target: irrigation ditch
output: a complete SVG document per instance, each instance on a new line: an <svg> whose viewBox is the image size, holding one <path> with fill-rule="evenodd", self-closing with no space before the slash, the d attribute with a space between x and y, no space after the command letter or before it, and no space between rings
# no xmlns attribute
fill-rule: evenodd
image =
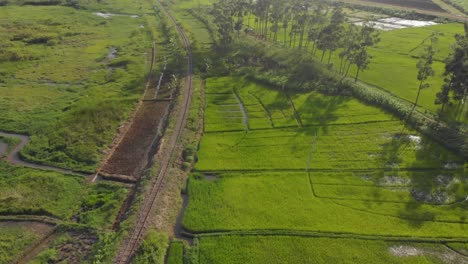
<svg viewBox="0 0 468 264"><path fill-rule="evenodd" d="M15 133L0 132L0 136L10 138L15 138L21 142L13 148L8 154L6 148L3 154L7 155L5 159L8 162L14 165L32 168L42 170L53 171L65 174L79 175L85 177L91 177L91 175L86 173L81 172L49 165L40 164L23 160L21 157L20 151L28 144L30 140L29 136Z"/></svg>

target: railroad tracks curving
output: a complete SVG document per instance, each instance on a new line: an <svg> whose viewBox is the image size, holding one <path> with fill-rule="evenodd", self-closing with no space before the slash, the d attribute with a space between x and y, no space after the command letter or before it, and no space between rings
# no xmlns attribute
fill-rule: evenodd
<svg viewBox="0 0 468 264"><path fill-rule="evenodd" d="M159 3L162 9L174 24L181 38L182 38L184 47L187 53L187 73L184 90L182 94L183 97L183 101L177 116L176 123L168 145L168 152L163 156L157 177L151 182L151 189L145 196L143 203L138 214L136 223L128 238L124 241L119 253L114 262L117 263L129 263L139 246L146 232L151 212L160 192L163 189L168 170L171 164L171 160L182 131L184 127L191 100L192 90L192 57L189 38L188 39L183 30L169 11L160 1Z"/></svg>

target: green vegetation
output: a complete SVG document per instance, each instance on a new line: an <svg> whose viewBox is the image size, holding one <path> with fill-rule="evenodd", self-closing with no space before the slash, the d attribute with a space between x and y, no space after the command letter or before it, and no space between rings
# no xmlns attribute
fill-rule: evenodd
<svg viewBox="0 0 468 264"><path fill-rule="evenodd" d="M136 264L163 264L168 246L169 246L169 242L168 238L165 234L159 233L151 229L146 236L146 237L142 242L140 247L136 255L134 262Z"/></svg>
<svg viewBox="0 0 468 264"><path fill-rule="evenodd" d="M0 223L0 263L11 263L21 252L35 241L39 237L30 228L21 226L17 226L5 223Z"/></svg>
<svg viewBox="0 0 468 264"><path fill-rule="evenodd" d="M418 168L442 168L449 163L463 164L463 161L436 144L407 128L399 121L392 121L393 117L376 108L364 105L349 97L341 96L325 96L315 92L288 95L238 78L218 78L207 80L207 100L205 129L208 133L203 137L198 157L199 161L196 165L197 170L305 169L325 169ZM235 92L244 106L239 106L234 94ZM247 115L247 120L243 121L243 114ZM248 123L249 131L243 123ZM230 123L226 120L237 120Z"/></svg>
<svg viewBox="0 0 468 264"><path fill-rule="evenodd" d="M83 195L80 212L77 214L78 222L95 228L112 227L113 223L122 203L126 197L127 193L127 190L116 184L108 183L100 183L89 186L87 192Z"/></svg>
<svg viewBox="0 0 468 264"><path fill-rule="evenodd" d="M84 178L73 176L67 176L54 172L40 171L27 168L15 167L2 162L0 164L0 199L1 203L0 210L0 214L6 215L17 214L23 214L46 215L60 218L64 220L68 220L75 216L79 218L79 222L94 227L102 227L111 226L115 217L126 194L126 190L116 185L105 183L101 183L94 185L87 185Z"/></svg>
<svg viewBox="0 0 468 264"><path fill-rule="evenodd" d="M442 62L448 55L450 51L449 47L454 43L454 35L463 32L463 25L459 24L444 24L420 28L409 28L385 32L381 34L382 41L374 48L370 48L370 52L374 58L369 70L365 72L361 75L361 79L367 83L381 87L408 101L413 102L416 97L418 90L417 70L416 65L422 52L425 42L428 42L432 33L443 34L435 46L436 53L433 67L436 75L433 77L429 78L430 87L422 91L419 105L426 109L436 112L439 107L434 104L436 98L436 94L442 86L443 82L444 65ZM398 79L393 77L398 75Z"/></svg>
<svg viewBox="0 0 468 264"><path fill-rule="evenodd" d="M184 262L184 245L182 241L172 241L170 245L169 253L167 263L170 264L183 264Z"/></svg>
<svg viewBox="0 0 468 264"><path fill-rule="evenodd" d="M384 188L364 189L371 192L365 197L350 194L351 198L348 202L340 200L341 196L333 192L334 188L341 187L346 194L353 192L356 187L343 185L326 185L314 183L314 174L309 178L306 172L269 172L249 173L243 173L219 174L217 179L211 181L201 177L192 177L189 184L190 201L184 219L184 226L190 230L202 232L212 230L255 230L259 229L278 230L302 230L343 233L396 236L406 236L455 237L464 236L467 223L464 217L466 204L444 207L419 203L409 197L409 191L397 193L390 193ZM405 200L398 201L398 204L385 201L389 194L396 200L400 194L406 196ZM360 204L359 198L364 199ZM363 208L358 208L361 203ZM449 220L454 222L443 222Z"/></svg>
<svg viewBox="0 0 468 264"><path fill-rule="evenodd" d="M441 244L427 245L403 245L417 248L418 254L412 257L393 256L389 248L401 242L389 243L377 239L385 237L430 237L434 239L452 237L465 238L468 184L464 161L437 144L405 126L389 114L344 95L330 96L316 92L302 92L282 91L239 78L208 78L206 88L205 131L198 153L197 171L191 175L188 186L190 200L182 223L188 231L199 235L199 242L189 252L197 252L189 256L199 256L200 263L263 263L304 262L304 258L319 263L358 263L365 259L367 263L441 263L446 250ZM312 232L353 236L366 235L375 236L376 241L363 241L350 239L304 238ZM245 232L251 235L236 236L221 233L212 237L209 232ZM226 121L231 113L236 114L236 128ZM278 234L296 233L298 237L283 237ZM271 231L276 235L265 235Z"/></svg>
<svg viewBox="0 0 468 264"><path fill-rule="evenodd" d="M448 243L447 245L451 248L461 253L461 254L468 255L468 243Z"/></svg>
<svg viewBox="0 0 468 264"><path fill-rule="evenodd" d="M462 0L448 0L451 4L455 6L458 10L463 11L464 13L468 12L468 3L466 1Z"/></svg>
<svg viewBox="0 0 468 264"><path fill-rule="evenodd" d="M50 248L48 249L47 249L38 254L37 258L32 262L32 264L36 264L49 263L57 262L58 258L58 253L56 249Z"/></svg>
<svg viewBox="0 0 468 264"><path fill-rule="evenodd" d="M84 179L80 177L66 176L53 172L38 171L33 169L16 167L0 162L0 199L1 203L0 210L0 214L28 214L49 215L65 219L69 219L79 208L79 204L77 200L81 199L81 195L85 193Z"/></svg>
<svg viewBox="0 0 468 264"><path fill-rule="evenodd" d="M200 238L200 256L199 263L224 263L228 264L241 263L347 263L412 263L416 264L429 263L442 263L443 256L442 255L445 251L442 246L438 246L429 244L418 244L398 243L368 240L348 239L290 237L286 236L267 236L263 237L259 236L209 236ZM389 248L394 248L402 247L402 256L393 255ZM414 249L417 254L408 256L404 253L405 248ZM436 253L430 253L435 250Z"/></svg>
<svg viewBox="0 0 468 264"><path fill-rule="evenodd" d="M139 26L146 23L144 18L125 16L99 17L89 10L77 10L69 7L53 6L5 6L0 8L0 16L9 18L0 22L0 46L5 47L0 53L0 110L2 114L0 118L0 129L32 135L31 142L22 152L23 157L29 160L87 171L92 171L102 156L101 149L108 144L114 135L117 127L126 117L142 91L145 71L145 51L150 45L146 29Z"/></svg>
<svg viewBox="0 0 468 264"><path fill-rule="evenodd" d="M6 155L16 147L20 142L20 140L16 138L0 136L0 142L2 142L8 145L7 148L6 153L3 154ZM1 159L1 155L0 157Z"/></svg>

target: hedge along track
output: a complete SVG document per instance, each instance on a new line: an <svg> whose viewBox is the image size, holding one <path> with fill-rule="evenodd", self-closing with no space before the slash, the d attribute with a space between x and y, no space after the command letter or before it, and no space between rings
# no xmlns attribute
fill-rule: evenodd
<svg viewBox="0 0 468 264"><path fill-rule="evenodd" d="M183 102L177 117L173 133L168 143L168 152L161 161L160 168L157 175L151 183L151 188L145 196L143 203L137 216L137 221L128 238L123 242L118 255L114 262L115 263L129 263L139 246L147 229L149 217L158 195L164 187L165 178L167 174L175 148L185 124L186 119L190 104L192 92L192 56L190 46L190 42L183 30L176 21L176 20L163 4L159 1L158 1L163 10L173 23L184 43L183 42L187 55L187 73L183 95Z"/></svg>

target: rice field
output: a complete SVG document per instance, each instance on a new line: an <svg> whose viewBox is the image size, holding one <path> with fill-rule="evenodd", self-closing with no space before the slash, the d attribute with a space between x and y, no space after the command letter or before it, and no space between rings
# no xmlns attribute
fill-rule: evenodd
<svg viewBox="0 0 468 264"><path fill-rule="evenodd" d="M299 94L289 94L238 78L225 77L210 79L206 81L205 133L200 144L197 164L188 184L189 202L183 220L183 228L200 235L197 247L200 263L341 263L380 263L444 263L440 256L447 250L442 244L422 245L417 254L407 258L392 251L393 245L380 239L387 237L403 237L441 239L451 237L466 240L468 232L467 212L468 178L464 162L446 149L408 128L390 114L345 96L330 97L314 92ZM374 242L341 239L292 237L280 236L281 232L340 234L351 236L363 235L377 237ZM220 233L212 237L211 232L254 232L255 236L239 236ZM406 250L415 246L404 245L394 250ZM261 232L280 232L269 236ZM268 248L266 255L260 252ZM231 124L225 120L235 120Z"/></svg>
<svg viewBox="0 0 468 264"><path fill-rule="evenodd" d="M311 263L323 264L334 263L352 264L359 263L399 263L410 264L441 263L449 257L453 257L450 251L441 245L418 243L405 243L352 239L309 238L305 237L275 236L209 236L200 238L199 263L224 263L228 264L243 263Z"/></svg>
<svg viewBox="0 0 468 264"><path fill-rule="evenodd" d="M442 169L452 164L462 167L464 162L440 146L404 126L402 122L381 110L363 104L349 97L328 97L314 92L291 96L241 79L225 78L207 80L205 119L205 135L201 142L196 169L204 171L249 170L280 170L369 169Z"/></svg>
<svg viewBox="0 0 468 264"><path fill-rule="evenodd" d="M455 41L454 34L463 34L463 24L457 23L450 23L448 24L441 24L423 27L399 29L391 31L380 32L381 42L368 51L373 57L369 69L360 74L360 79L365 82L382 88L410 102L414 102L418 89L417 70L416 65L423 50L424 45L433 32L439 33L438 40L435 45L436 51L433 67L436 76L429 78L430 87L423 90L418 104L423 108L436 113L440 106L434 104L436 92L439 92L443 83L444 63L445 58L451 53L451 46ZM335 57L334 64L339 65L338 55ZM349 73L354 76L352 71Z"/></svg>
<svg viewBox="0 0 468 264"><path fill-rule="evenodd" d="M459 205L445 206L418 203L409 192L392 193L381 187L375 187L369 196L362 197L367 193L345 197L337 195L334 191L335 185L315 184L313 177L304 172L259 172L257 173L241 173L219 174L216 180L208 180L204 177L192 177L189 184L190 201L184 219L184 226L190 230L204 232L211 230L280 230L312 231L390 236L441 237L466 237L468 225L466 218L466 202ZM354 185L344 186L340 188L349 193L355 191ZM395 200L400 195L405 196L406 200ZM383 196L382 199L371 195Z"/></svg>

